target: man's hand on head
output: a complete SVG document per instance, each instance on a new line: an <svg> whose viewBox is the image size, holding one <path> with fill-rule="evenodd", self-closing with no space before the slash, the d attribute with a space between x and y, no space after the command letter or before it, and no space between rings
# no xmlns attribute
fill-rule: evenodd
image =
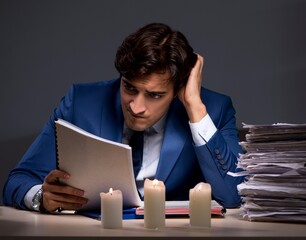
<svg viewBox="0 0 306 240"><path fill-rule="evenodd" d="M197 53L198 58L196 63L190 73L186 86L184 86L179 90L178 95L179 98L183 104L184 105L189 117L190 122L195 123L195 122L199 122L207 113L206 108L201 99L200 95L202 80L202 71L204 64L204 58L198 54Z"/></svg>

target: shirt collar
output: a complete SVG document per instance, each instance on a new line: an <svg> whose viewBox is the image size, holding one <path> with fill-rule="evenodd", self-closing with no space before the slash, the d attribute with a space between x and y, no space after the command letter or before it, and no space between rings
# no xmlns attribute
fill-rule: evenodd
<svg viewBox="0 0 306 240"><path fill-rule="evenodd" d="M163 131L165 127L166 119L167 114L163 114L165 115L159 120L151 127L149 129L151 128L152 129L156 132L154 133L159 133Z"/></svg>

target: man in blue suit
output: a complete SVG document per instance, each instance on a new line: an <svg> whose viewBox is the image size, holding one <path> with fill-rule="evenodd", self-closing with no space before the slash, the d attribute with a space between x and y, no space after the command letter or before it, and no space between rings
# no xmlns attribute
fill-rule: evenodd
<svg viewBox="0 0 306 240"><path fill-rule="evenodd" d="M189 200L189 190L201 181L211 184L213 198L226 208L238 207L241 201L236 186L244 179L240 177L232 177L226 173L240 171L236 167L238 154L242 152L239 142L235 119L235 112L230 97L206 89L201 86L204 61L202 56L195 54L184 35L164 24L152 23L141 28L127 37L117 51L115 65L121 76L117 79L92 83L76 84L71 87L42 130L16 167L10 173L3 191L4 203L18 208L52 212L58 209L77 209L88 201L83 197L85 189L78 189L62 184L58 180L69 178L70 174L56 169L56 151L54 131L54 120L58 118L64 119L96 135L118 142L128 143L134 132L143 133L144 139L142 159L139 172L137 170L135 178L139 192L143 197L143 183L146 178L163 180L166 187L166 200Z"/></svg>

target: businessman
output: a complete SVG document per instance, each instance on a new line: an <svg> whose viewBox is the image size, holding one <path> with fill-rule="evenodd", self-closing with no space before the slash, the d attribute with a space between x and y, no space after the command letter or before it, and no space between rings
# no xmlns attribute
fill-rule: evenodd
<svg viewBox="0 0 306 240"><path fill-rule="evenodd" d="M143 198L143 183L146 178L163 180L166 187L166 200L189 200L189 190L202 181L211 184L213 198L225 207L231 208L240 206L241 199L237 191L237 186L244 178L229 176L228 172L237 172L236 164L238 155L242 150L238 143L238 135L235 118L235 110L229 97L201 87L204 58L195 52L181 32L172 30L169 26L159 23L153 23L144 26L125 38L116 55L115 66L119 73L119 77L111 80L92 83L74 84L60 102L36 139L15 168L10 172L3 191L3 204L23 209L51 212L60 209L74 210L80 207L88 201L84 196L84 190L61 184L58 180L70 178L70 174L56 169L56 162L54 120L58 118L64 119L94 134L111 140L130 144L132 137L140 133L143 138L141 158L134 166L135 180L140 194ZM136 154L132 153L135 162Z"/></svg>

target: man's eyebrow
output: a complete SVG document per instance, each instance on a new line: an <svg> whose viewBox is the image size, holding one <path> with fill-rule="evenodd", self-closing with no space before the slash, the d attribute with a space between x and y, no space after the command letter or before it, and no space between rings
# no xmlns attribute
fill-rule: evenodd
<svg viewBox="0 0 306 240"><path fill-rule="evenodd" d="M166 91L150 91L146 90L147 93L152 94L156 94L163 95L167 93ZM126 79L124 78L122 78L122 80L124 83L136 88L135 86Z"/></svg>
<svg viewBox="0 0 306 240"><path fill-rule="evenodd" d="M122 80L124 83L125 84L131 87L136 88L135 86L126 79L122 78Z"/></svg>
<svg viewBox="0 0 306 240"><path fill-rule="evenodd" d="M154 94L163 95L167 93L166 91L145 91L150 94Z"/></svg>

